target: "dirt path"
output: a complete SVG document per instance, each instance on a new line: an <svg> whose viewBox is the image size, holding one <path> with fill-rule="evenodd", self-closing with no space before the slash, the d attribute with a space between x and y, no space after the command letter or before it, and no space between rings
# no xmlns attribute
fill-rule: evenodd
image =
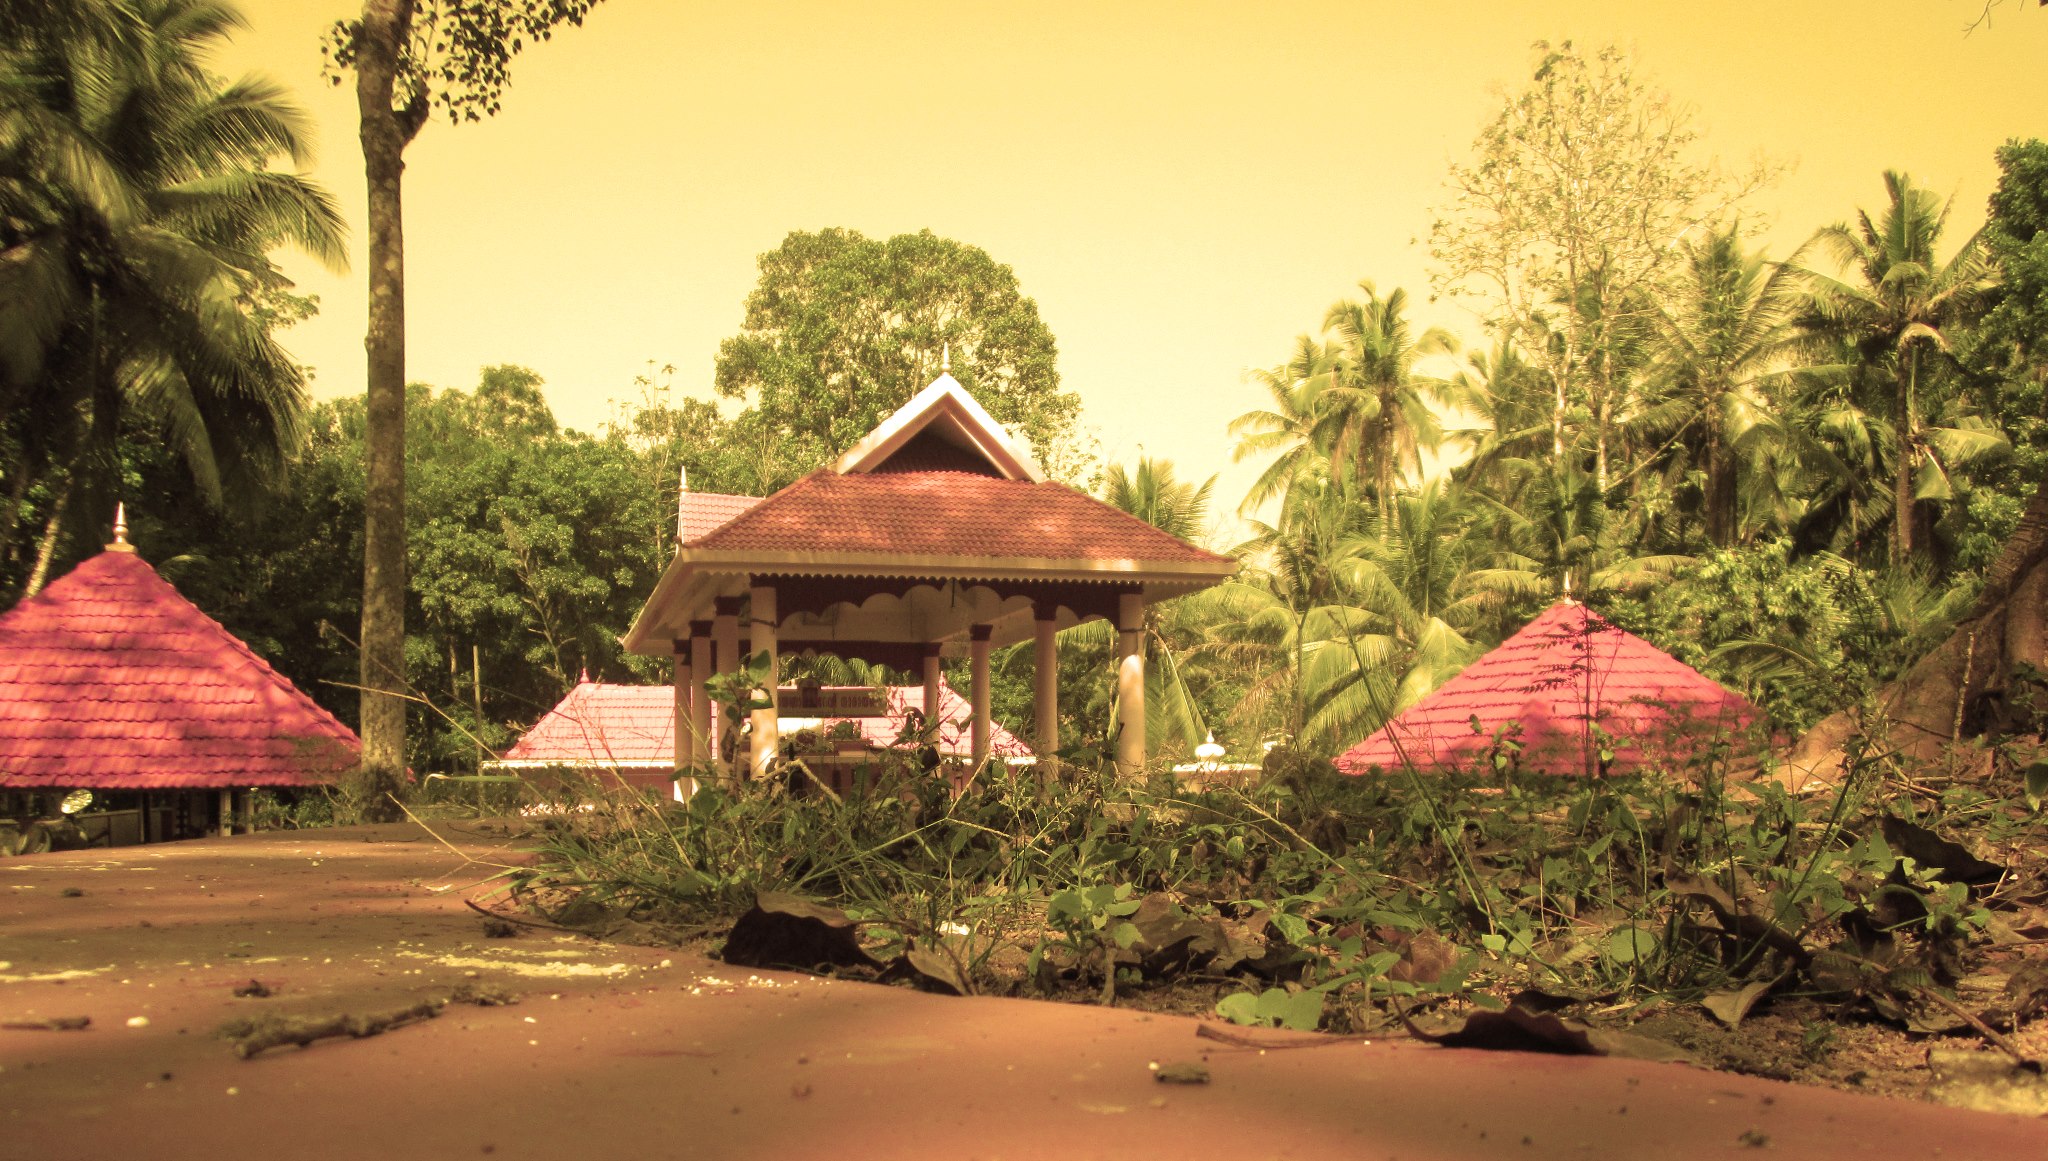
<svg viewBox="0 0 2048 1161"><path fill-rule="evenodd" d="M411 826L263 835L0 862L0 1023L91 1016L88 1031L0 1031L0 1161L117 1158L706 1158L1463 1158L1710 1157L2033 1159L2048 1156L2048 1122L1971 1113L1670 1066L1436 1049L1404 1041L1263 1052L1230 1049L1196 1038L1194 1020L1033 1002L943 999L897 989L732 969L678 954L540 933L489 940L460 898L515 852L504 840L457 833L461 856ZM224 1021L262 1011L314 1014L389 1008L441 994L468 980L522 993L511 1008L452 1006L439 1018L372 1038L281 1049L243 1062L214 1033ZM1207 1060L1213 1083L1186 1087L1155 1083L1149 1064ZM233 995L252 978L275 992L263 1000Z"/></svg>

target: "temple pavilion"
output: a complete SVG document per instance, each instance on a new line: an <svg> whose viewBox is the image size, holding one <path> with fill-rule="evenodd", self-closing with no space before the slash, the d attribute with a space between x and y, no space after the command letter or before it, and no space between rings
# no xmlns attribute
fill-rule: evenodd
<svg viewBox="0 0 2048 1161"><path fill-rule="evenodd" d="M101 552L0 615L0 847L20 844L40 819L56 815L58 802L89 790L96 807L73 817L91 841L116 845L233 831L238 806L243 830L252 829L250 793L258 787L289 791L330 784L356 764L361 746L355 734L181 594L136 553L117 514L114 540Z"/></svg>
<svg viewBox="0 0 2048 1161"><path fill-rule="evenodd" d="M942 661L962 657L970 661L971 761L990 756L989 663L992 649L1026 641L1034 642L1036 752L1058 752L1057 631L1091 620L1111 619L1120 631L1116 677L1121 708L1115 750L1118 767L1133 771L1146 761L1142 627L1147 606L1211 586L1235 572L1235 560L1195 546L1046 476L1042 469L949 373L944 373L836 461L764 499L685 492L679 520L680 548L623 641L630 652L675 659L675 760L679 768L710 764L712 704L704 683L716 673L737 672L743 656L809 650L922 675L925 705L939 704ZM782 699L752 714L748 765L759 774L776 756Z"/></svg>

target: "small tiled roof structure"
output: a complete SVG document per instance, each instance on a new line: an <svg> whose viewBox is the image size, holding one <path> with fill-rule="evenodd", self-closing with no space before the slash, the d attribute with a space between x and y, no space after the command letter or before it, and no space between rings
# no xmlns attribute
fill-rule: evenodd
<svg viewBox="0 0 2048 1161"><path fill-rule="evenodd" d="M77 787L112 790L300 787L330 782L357 761L361 745L356 735L175 590L128 546L118 541L0 616L0 789Z"/></svg>
<svg viewBox="0 0 2048 1161"><path fill-rule="evenodd" d="M670 685L632 685L591 682L586 677L502 755L501 762L510 767L647 768L671 769L674 765L674 687ZM806 712L792 707L782 721L785 729L828 728L838 720L854 721L869 745L887 747L897 741L909 711L923 712L924 691L921 686L885 687L885 715L839 716L820 710L813 726L797 715ZM966 758L970 752L970 739L963 723L971 714L969 703L942 680L940 687L942 716L938 747L943 756ZM997 723L991 731L991 750L998 756L1011 760L1032 758L1032 750ZM833 693L864 691L866 687L823 687L828 703ZM723 715L713 714L714 731ZM795 691L784 688L784 701Z"/></svg>
<svg viewBox="0 0 2048 1161"><path fill-rule="evenodd" d="M1519 770L1559 775L1624 773L1651 764L1681 761L1698 743L1747 727L1761 716L1752 703L1573 601L1560 602L1337 759L1338 769L1351 775L1411 765L1425 771L1473 765L1488 758L1490 750L1511 756ZM1603 764L1598 755L1604 746L1614 756Z"/></svg>

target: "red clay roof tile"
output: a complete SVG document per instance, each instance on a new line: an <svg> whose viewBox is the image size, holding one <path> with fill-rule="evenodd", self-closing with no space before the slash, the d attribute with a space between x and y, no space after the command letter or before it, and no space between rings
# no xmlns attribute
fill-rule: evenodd
<svg viewBox="0 0 2048 1161"><path fill-rule="evenodd" d="M842 474L822 469L797 481L688 545L692 549L719 551L797 551L817 553L892 554L911 560L994 558L1230 564L1229 558L1197 548L1099 500L1059 483L1001 479L961 471L915 471Z"/></svg>
<svg viewBox="0 0 2048 1161"><path fill-rule="evenodd" d="M1651 760L1682 759L1692 746L1709 735L1744 729L1760 715L1750 702L1576 603L1559 603L1337 759L1339 769L1351 775L1413 763L1420 770L1451 768L1484 758L1502 729L1519 725L1520 769L1561 774L1578 773L1598 765L1589 759L1589 720L1619 739L1606 772L1621 773Z"/></svg>
<svg viewBox="0 0 2048 1161"><path fill-rule="evenodd" d="M735 517L761 503L761 498L757 497L718 493L685 492L680 495L679 529L681 541L687 544L722 526Z"/></svg>
<svg viewBox="0 0 2048 1161"><path fill-rule="evenodd" d="M133 552L109 551L93 557L0 617L0 787L84 787L114 789L303 786L327 782L355 762L361 746L355 734L183 597Z"/></svg>

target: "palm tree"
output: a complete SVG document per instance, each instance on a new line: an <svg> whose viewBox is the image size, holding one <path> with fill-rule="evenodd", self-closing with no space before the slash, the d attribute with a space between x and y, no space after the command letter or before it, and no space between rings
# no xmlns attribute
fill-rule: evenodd
<svg viewBox="0 0 2048 1161"><path fill-rule="evenodd" d="M1281 730L1290 738L1304 741L1316 701L1345 675L1320 671L1313 681L1310 672L1318 654L1359 626L1351 598L1365 547L1364 511L1348 478L1331 478L1324 464L1293 479L1275 523L1252 522L1256 535L1233 551L1244 564L1239 576L1219 587L1217 599L1232 615L1215 629L1214 651L1245 672L1261 674L1248 691L1249 711L1276 708Z"/></svg>
<svg viewBox="0 0 2048 1161"><path fill-rule="evenodd" d="M1199 485L1177 480L1171 462L1141 456L1133 470L1127 472L1122 465L1114 465L1108 470L1104 487L1104 498L1107 503L1181 539L1192 540L1206 533L1211 495L1215 481L1213 476Z"/></svg>
<svg viewBox="0 0 2048 1161"><path fill-rule="evenodd" d="M1316 708L1306 730L1310 736L1341 742L1364 736L1451 678L1478 654L1492 615L1504 606L1503 594L1485 584L1483 564L1497 554L1482 507L1457 483L1438 478L1396 497L1397 513L1377 520L1362 541L1350 576L1355 614L1330 626L1340 632L1316 657L1309 679Z"/></svg>
<svg viewBox="0 0 2048 1161"><path fill-rule="evenodd" d="M278 246L293 245L337 268L344 260L344 226L332 199L305 177L267 168L280 155L301 167L311 160L307 118L276 84L253 76L224 86L203 67L206 54L246 21L232 8L202 0L94 0L110 19L51 22L39 35L14 34L0 53L0 314L0 410L33 409L62 421L46 438L48 464L62 479L38 577L73 489L104 493L113 486L116 441L125 419L151 425L181 453L196 483L209 498L248 494L247 485L278 465L297 437L304 374L273 338L260 306L288 285L266 255Z"/></svg>
<svg viewBox="0 0 2048 1161"><path fill-rule="evenodd" d="M1199 593L1164 605L1148 605L1141 635L1144 654L1146 736L1165 748L1177 744L1190 753L1209 732L1183 663L1200 643L1201 625L1215 613ZM1196 539L1205 533L1214 476L1199 485L1178 480L1170 462L1142 456L1130 471L1118 464L1109 468L1104 485L1104 501L1182 539ZM1086 656L1107 662L1114 654L1116 631L1113 622L1098 619L1061 631L1062 650L1080 650ZM1115 734L1121 707L1111 698L1109 732Z"/></svg>
<svg viewBox="0 0 2048 1161"><path fill-rule="evenodd" d="M1443 438L1442 423L1431 402L1449 406L1454 386L1445 380L1415 377L1412 367L1417 357L1456 351L1456 339L1438 327L1413 340L1405 315L1406 292L1398 287L1382 298L1369 280L1359 283L1364 301L1341 300L1327 311L1324 326L1339 353L1333 387L1322 394L1320 426L1335 470L1341 472L1347 458L1354 462L1358 481L1370 488L1384 518L1393 514L1398 475L1419 476L1421 450L1438 448Z"/></svg>
<svg viewBox="0 0 2048 1161"><path fill-rule="evenodd" d="M1452 389L1460 407L1478 418L1478 426L1446 433L1469 447L1469 458L1455 473L1474 487L1509 501L1520 481L1507 469L1534 461L1550 449L1553 434L1551 388L1546 371L1526 358L1519 346L1504 337L1492 349L1468 352L1465 368L1458 372Z"/></svg>
<svg viewBox="0 0 2048 1161"><path fill-rule="evenodd" d="M1906 175L1890 170L1883 175L1889 202L1878 220L1861 211L1854 226L1841 223L1821 230L1814 240L1854 276L1846 280L1804 270L1813 285L1809 327L1821 336L1849 344L1857 354L1860 385L1886 387L1883 411L1890 427L1894 527L1890 552L1894 563L1908 561L1920 539L1919 528L1930 523L1918 502L1945 496L1948 477L1922 419L1923 395L1949 353L1951 328L1968 317L1990 285L1994 273L1976 234L1969 237L1944 264L1934 258L1951 207L1928 190L1915 187ZM1950 441L1966 452L1984 452L1980 439Z"/></svg>
<svg viewBox="0 0 2048 1161"><path fill-rule="evenodd" d="M1687 245L1674 295L1659 305L1657 343L1651 366L1651 397L1634 425L1652 436L1698 447L1697 466L1703 472L1702 505L1707 540L1717 548L1733 545L1740 536L1738 481L1743 463L1761 442L1779 434L1777 387L1799 335L1795 324L1806 293L1795 264L1774 264L1744 249L1738 222Z"/></svg>
<svg viewBox="0 0 2048 1161"><path fill-rule="evenodd" d="M1517 503L1511 506L1489 497L1496 519L1493 533L1506 548L1496 553L1489 566L1476 571L1471 583L1503 600L1553 600L1609 592L1637 590L1693 561L1691 557L1672 554L1630 555L1595 475L1570 460L1544 465L1523 465L1529 480Z"/></svg>
<svg viewBox="0 0 2048 1161"><path fill-rule="evenodd" d="M1294 353L1287 362L1269 369L1253 369L1247 377L1265 389L1270 399L1270 408L1250 411L1232 421L1227 431L1238 440L1233 456L1234 463L1258 454L1280 453L1252 485L1238 511L1245 516L1288 489L1292 482L1328 454L1322 397L1332 386L1338 354L1309 335L1298 336Z"/></svg>

